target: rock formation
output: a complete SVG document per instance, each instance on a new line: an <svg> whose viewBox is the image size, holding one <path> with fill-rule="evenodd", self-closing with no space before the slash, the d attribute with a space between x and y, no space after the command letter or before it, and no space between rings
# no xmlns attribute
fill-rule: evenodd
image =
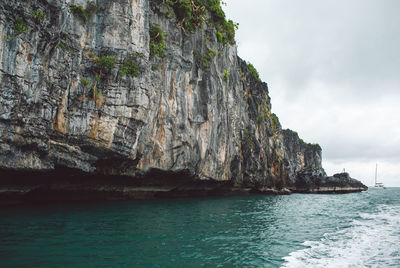
<svg viewBox="0 0 400 268"><path fill-rule="evenodd" d="M229 31L218 28L218 12L200 5L191 6L191 12L199 12L200 21L189 25L182 17L180 6L174 6L174 1L150 0L98 0L94 2L79 0L10 0L0 2L0 186L4 196L15 194L26 197L43 195L55 198L63 195L78 199L83 197L142 198L255 191L280 193L293 192L338 192L342 186L341 182L331 185L321 165L321 147L303 142L292 130L282 130L277 116L271 113L271 104L267 84L258 80L246 63L238 57L235 44L230 40ZM348 180L343 192L366 190L361 183Z"/></svg>

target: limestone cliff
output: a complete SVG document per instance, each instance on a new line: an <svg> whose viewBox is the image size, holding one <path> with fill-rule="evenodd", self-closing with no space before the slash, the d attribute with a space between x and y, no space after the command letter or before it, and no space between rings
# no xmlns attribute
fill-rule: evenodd
<svg viewBox="0 0 400 268"><path fill-rule="evenodd" d="M114 192L135 198L162 193L199 191L204 192L222 189L269 191L296 191L296 184L304 170L312 170L313 177L326 176L321 164L321 149L319 145L306 144L291 130L282 130L278 119L271 111L271 105L267 84L259 81L238 56L234 43L227 42L212 22L214 14L206 10L202 12L200 27L188 28L172 1L152 0L99 0L92 2L77 0L38 0L24 1L10 0L0 2L0 152L1 184L3 189L19 189L23 186L26 192L42 191L44 186L58 190ZM165 46L154 52L149 47L162 36ZM354 182L352 190L364 189L363 185Z"/></svg>

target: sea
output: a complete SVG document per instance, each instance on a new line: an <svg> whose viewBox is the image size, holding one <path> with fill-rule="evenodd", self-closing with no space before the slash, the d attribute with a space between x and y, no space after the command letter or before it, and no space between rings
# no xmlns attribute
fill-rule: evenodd
<svg viewBox="0 0 400 268"><path fill-rule="evenodd" d="M400 188L370 189L365 192L346 194L296 194L281 196L253 195L247 196L197 198L142 201L125 201L86 203L41 204L0 207L0 267L400 267Z"/></svg>

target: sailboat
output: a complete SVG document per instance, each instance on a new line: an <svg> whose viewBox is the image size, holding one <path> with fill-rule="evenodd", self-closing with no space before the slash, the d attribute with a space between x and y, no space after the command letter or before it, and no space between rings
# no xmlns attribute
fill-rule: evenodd
<svg viewBox="0 0 400 268"><path fill-rule="evenodd" d="M375 183L374 188L386 189L383 183L379 182L377 182L377 166L378 166L376 163L375 178Z"/></svg>

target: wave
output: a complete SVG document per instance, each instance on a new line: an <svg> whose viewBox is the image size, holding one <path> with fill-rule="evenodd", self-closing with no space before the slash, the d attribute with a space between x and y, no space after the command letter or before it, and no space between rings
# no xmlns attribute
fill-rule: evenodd
<svg viewBox="0 0 400 268"><path fill-rule="evenodd" d="M400 206L395 206L381 205L376 213L361 213L359 218L353 221L350 227L333 233L327 234L319 241L307 241L302 244L307 248L290 253L289 256L283 258L285 262L282 267L292 268L293 267L386 267L391 266L400 267Z"/></svg>

